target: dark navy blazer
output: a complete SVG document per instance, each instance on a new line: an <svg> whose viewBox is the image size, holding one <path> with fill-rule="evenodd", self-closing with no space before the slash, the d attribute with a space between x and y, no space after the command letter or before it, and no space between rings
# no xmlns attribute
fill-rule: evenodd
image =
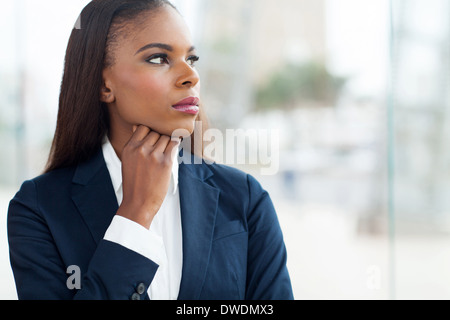
<svg viewBox="0 0 450 320"><path fill-rule="evenodd" d="M109 174L101 150L88 161L77 166L56 170L25 182L10 203L8 214L8 237L10 248L10 258L19 299L129 299L139 293L138 298L148 299L146 292L158 268L157 264L145 257L120 245L103 239L104 234L118 209L118 205ZM183 240L183 257L182 276L178 300L214 299L281 300L294 299L286 264L286 251L281 231L273 205L268 194L252 176L227 166L207 163L197 164L181 163L179 167L179 186ZM81 274L81 288L70 290L67 282L73 271L68 272L68 266L78 266Z"/></svg>

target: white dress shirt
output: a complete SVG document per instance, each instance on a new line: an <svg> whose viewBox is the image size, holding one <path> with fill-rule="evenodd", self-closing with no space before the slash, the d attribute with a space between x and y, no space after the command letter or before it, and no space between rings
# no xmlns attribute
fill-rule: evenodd
<svg viewBox="0 0 450 320"><path fill-rule="evenodd" d="M177 300L181 280L182 268L182 235L178 181L178 160L174 158L169 189L161 207L152 222L149 230L137 223L121 216L115 216L105 234L104 239L117 243L146 257L154 262L159 266L152 282L147 291L151 300ZM107 136L105 138L102 149L106 164L109 171L119 207L123 199L121 162Z"/></svg>

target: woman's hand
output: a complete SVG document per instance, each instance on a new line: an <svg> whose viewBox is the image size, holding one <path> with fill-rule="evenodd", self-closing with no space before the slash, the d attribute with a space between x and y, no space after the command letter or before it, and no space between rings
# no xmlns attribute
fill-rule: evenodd
<svg viewBox="0 0 450 320"><path fill-rule="evenodd" d="M170 182L171 173L173 162L172 152L179 145L180 141L172 141L171 137L159 134L144 126L139 126L134 132L131 138L125 146L122 153L123 200L117 214L136 222L149 229L153 219L159 210L166 196Z"/></svg>

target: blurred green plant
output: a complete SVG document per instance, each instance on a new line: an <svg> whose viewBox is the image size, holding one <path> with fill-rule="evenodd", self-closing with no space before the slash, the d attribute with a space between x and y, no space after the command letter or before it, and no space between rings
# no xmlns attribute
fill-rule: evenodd
<svg viewBox="0 0 450 320"><path fill-rule="evenodd" d="M256 104L254 109L258 110L281 109L287 110L292 109L305 103L313 103L321 105L334 105L344 84L345 84L348 78L333 76L322 63L312 62L299 65L288 64L279 71L272 74L269 80L264 85L257 89L255 99Z"/></svg>
<svg viewBox="0 0 450 320"><path fill-rule="evenodd" d="M8 130L8 126L6 121L6 117L4 116L2 111L5 110L5 107L3 103L1 104L0 105L0 133L3 133L7 131Z"/></svg>
<svg viewBox="0 0 450 320"><path fill-rule="evenodd" d="M237 50L238 46L238 44L236 38L225 36L224 36L217 39L212 43L211 48L214 51L218 53L225 54L232 54Z"/></svg>

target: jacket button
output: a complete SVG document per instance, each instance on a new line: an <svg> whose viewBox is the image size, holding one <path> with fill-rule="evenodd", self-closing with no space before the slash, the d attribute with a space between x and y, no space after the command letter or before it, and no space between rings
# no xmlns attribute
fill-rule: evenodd
<svg viewBox="0 0 450 320"><path fill-rule="evenodd" d="M139 295L140 295L144 294L146 289L146 287L144 283L141 283L137 286L136 291Z"/></svg>
<svg viewBox="0 0 450 320"><path fill-rule="evenodd" d="M131 295L131 300L140 300L141 298L139 294L137 293L133 293L132 297Z"/></svg>

